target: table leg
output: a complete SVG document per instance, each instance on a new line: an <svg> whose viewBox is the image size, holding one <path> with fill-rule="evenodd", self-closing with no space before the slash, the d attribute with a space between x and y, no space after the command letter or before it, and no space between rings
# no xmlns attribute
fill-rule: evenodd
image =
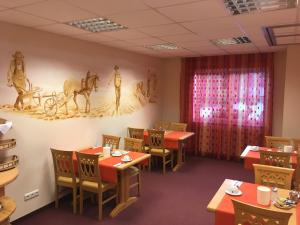
<svg viewBox="0 0 300 225"><path fill-rule="evenodd" d="M182 153L183 149L182 148L183 146L182 141L179 141L179 143L177 155L177 163L175 167L173 168L173 172L176 172L181 167L183 163L182 158Z"/></svg>
<svg viewBox="0 0 300 225"><path fill-rule="evenodd" d="M120 173L120 179L119 198L119 204L114 208L110 214L110 217L114 218L115 217L121 212L137 200L137 198L135 197L129 197L129 190L130 192L129 183L129 175L127 170L121 170Z"/></svg>

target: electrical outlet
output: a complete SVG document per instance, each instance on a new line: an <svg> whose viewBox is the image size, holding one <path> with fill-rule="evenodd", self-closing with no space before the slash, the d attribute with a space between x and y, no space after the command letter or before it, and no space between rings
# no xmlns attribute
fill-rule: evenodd
<svg viewBox="0 0 300 225"><path fill-rule="evenodd" d="M31 192L26 193L24 196L24 201L27 201L33 198L35 198L39 196L39 189L37 189Z"/></svg>

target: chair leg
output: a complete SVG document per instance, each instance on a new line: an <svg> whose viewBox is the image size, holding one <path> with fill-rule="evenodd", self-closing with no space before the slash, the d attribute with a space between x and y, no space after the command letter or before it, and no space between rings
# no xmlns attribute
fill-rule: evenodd
<svg viewBox="0 0 300 225"><path fill-rule="evenodd" d="M171 156L171 167L173 170L174 162L174 152L172 150L171 154L170 158Z"/></svg>
<svg viewBox="0 0 300 225"><path fill-rule="evenodd" d="M80 215L84 214L83 213L83 203L84 193L81 187L80 189Z"/></svg>
<svg viewBox="0 0 300 225"><path fill-rule="evenodd" d="M59 202L59 186L57 185L55 185L55 208L58 208Z"/></svg>
<svg viewBox="0 0 300 225"><path fill-rule="evenodd" d="M138 186L138 194L136 195L140 196L141 190L141 172L139 172L138 176L137 174Z"/></svg>
<svg viewBox="0 0 300 225"><path fill-rule="evenodd" d="M148 171L151 171L151 160L152 162L151 158L150 156L148 166Z"/></svg>
<svg viewBox="0 0 300 225"><path fill-rule="evenodd" d="M167 157L163 156L163 174L167 173L166 172L166 163L165 165L166 158Z"/></svg>
<svg viewBox="0 0 300 225"><path fill-rule="evenodd" d="M102 197L102 192L99 192L98 195L98 213L99 221L103 220L102 219L102 204L103 206Z"/></svg>
<svg viewBox="0 0 300 225"><path fill-rule="evenodd" d="M73 214L76 214L77 208L77 187L74 187L73 190Z"/></svg>

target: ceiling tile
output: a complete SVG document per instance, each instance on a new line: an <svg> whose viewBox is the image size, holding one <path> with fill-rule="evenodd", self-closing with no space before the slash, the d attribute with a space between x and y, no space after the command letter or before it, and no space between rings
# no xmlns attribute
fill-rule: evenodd
<svg viewBox="0 0 300 225"><path fill-rule="evenodd" d="M262 52L270 52L283 51L287 49L287 46L270 46L266 47L259 47L259 50Z"/></svg>
<svg viewBox="0 0 300 225"><path fill-rule="evenodd" d="M31 4L44 1L46 0L0 0L0 5L3 6L7 7L9 8L22 6Z"/></svg>
<svg viewBox="0 0 300 225"><path fill-rule="evenodd" d="M103 45L109 46L117 48L119 47L122 48L129 48L131 46L137 46L133 43L132 43L124 41L116 40L117 41L103 42Z"/></svg>
<svg viewBox="0 0 300 225"><path fill-rule="evenodd" d="M0 11L1 11L8 9L2 6L0 6Z"/></svg>
<svg viewBox="0 0 300 225"><path fill-rule="evenodd" d="M158 11L172 19L178 22L190 21L206 19L213 18L224 17L229 15L224 6L222 6L220 2L209 0L205 0L207 1L203 1L192 3L186 4L167 7L161 8L158 9Z"/></svg>
<svg viewBox="0 0 300 225"><path fill-rule="evenodd" d="M247 28L248 27L260 27L267 26L282 25L286 24L295 23L296 19L297 9L293 8L291 9L279 10L275 11L263 12L258 12L240 15L234 16L232 18L242 26Z"/></svg>
<svg viewBox="0 0 300 225"><path fill-rule="evenodd" d="M160 37L163 36L179 34L189 33L189 31L183 27L177 24L166 24L168 25L163 25L151 27L141 28L139 30L152 36Z"/></svg>
<svg viewBox="0 0 300 225"><path fill-rule="evenodd" d="M134 39L145 38L149 36L139 31L132 29L124 29L126 30L121 30L109 32L106 32L106 35L114 38L122 40L127 40Z"/></svg>
<svg viewBox="0 0 300 225"><path fill-rule="evenodd" d="M54 21L49 20L34 16L21 12L20 12L13 10L6 10L0 12L0 21L3 21L20 25L31 27L45 25L54 23Z"/></svg>
<svg viewBox="0 0 300 225"><path fill-rule="evenodd" d="M78 38L78 39L90 41L97 42L107 42L116 40L116 39L105 35L104 33L94 33L90 34L90 33L88 34L83 34L74 36L74 38Z"/></svg>
<svg viewBox="0 0 300 225"><path fill-rule="evenodd" d="M220 50L223 51L223 50L216 46L212 44L208 44L210 45L201 45L195 46L197 45L191 46L193 45L184 47L185 48L192 51L196 51L196 52L200 50L202 51L206 50L204 51L216 51Z"/></svg>
<svg viewBox="0 0 300 225"><path fill-rule="evenodd" d="M199 41L183 42L178 43L178 46L186 48L200 47L204 47L204 46L208 48L208 47L215 48L216 48L215 45L214 45L208 40L199 40Z"/></svg>
<svg viewBox="0 0 300 225"><path fill-rule="evenodd" d="M138 10L151 9L141 1L139 0L128 0L124 1L116 0L108 0L110 1L104 0L87 0L89 1L83 0L66 0L69 2L80 7L80 8L88 10L92 12L93 12L99 16L104 16L126 12L134 11Z"/></svg>
<svg viewBox="0 0 300 225"><path fill-rule="evenodd" d="M252 42L256 44L263 44L261 43L265 44L267 43L265 38L264 35L263 29L260 27L252 27L248 28L248 26L245 30L244 28L247 38L248 36L251 41Z"/></svg>
<svg viewBox="0 0 300 225"><path fill-rule="evenodd" d="M65 35L77 35L85 33L90 33L90 32L80 29L67 25L63 24L52 24L54 25L50 25L44 26L36 27L37 29L42 30L49 32L54 33Z"/></svg>
<svg viewBox="0 0 300 225"><path fill-rule="evenodd" d="M239 29L239 27L232 17L227 17L225 18L221 18L213 19L198 21L189 22L181 23L182 25L193 32L201 34L205 34L207 32L213 32L221 30L230 30Z"/></svg>
<svg viewBox="0 0 300 225"><path fill-rule="evenodd" d="M219 47L228 52L247 52L258 51L258 48L252 43L249 43L247 44L228 45L220 45Z"/></svg>
<svg viewBox="0 0 300 225"><path fill-rule="evenodd" d="M60 22L66 22L74 20L89 18L96 17L94 16L96 15L86 11L65 2L61 1L56 1L52 0L52 1L41 2L36 4L31 5L18 8L18 10L22 11L45 18L51 19Z"/></svg>
<svg viewBox="0 0 300 225"><path fill-rule="evenodd" d="M204 56L222 55L225 55L229 54L225 51L221 49L210 49L200 48L197 48L193 49L193 51L200 54Z"/></svg>
<svg viewBox="0 0 300 225"><path fill-rule="evenodd" d="M192 33L187 33L189 34L184 34L168 36L161 37L160 39L162 39L166 41L175 43L190 42L195 42L203 40L203 37L201 37L197 35Z"/></svg>
<svg viewBox="0 0 300 225"><path fill-rule="evenodd" d="M146 46L160 44L165 43L164 41L156 38L150 37L148 38L136 39L132 40L128 40L128 42L130 42L140 46Z"/></svg>
<svg viewBox="0 0 300 225"><path fill-rule="evenodd" d="M133 28L147 26L151 26L167 24L172 23L172 21L156 12L153 10L144 10L133 13L120 13L122 14L111 15L110 18L114 21L126 26L130 28Z"/></svg>
<svg viewBox="0 0 300 225"><path fill-rule="evenodd" d="M190 2L195 2L195 0L143 0L146 4L152 7L156 8L166 6L174 5L178 4L182 4Z"/></svg>
<svg viewBox="0 0 300 225"><path fill-rule="evenodd" d="M276 42L278 45L285 44L295 44L296 40L296 37L294 36L289 36L285 37L278 37L276 38Z"/></svg>

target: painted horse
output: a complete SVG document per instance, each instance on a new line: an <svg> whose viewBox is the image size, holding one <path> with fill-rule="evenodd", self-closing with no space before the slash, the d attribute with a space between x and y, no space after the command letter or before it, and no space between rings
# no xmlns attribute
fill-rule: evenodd
<svg viewBox="0 0 300 225"><path fill-rule="evenodd" d="M83 95L85 99L86 104L85 105L85 113L89 113L90 111L90 107L91 103L90 100L90 96L93 90L96 92L98 87L97 83L99 80L99 78L97 74L92 74L88 71L85 79L80 80L82 81L74 80L66 80L64 83L63 89L65 98L63 105L65 105L66 113L67 115L68 113L68 105L69 99L73 97L73 100L76 106L76 111L80 110L79 109L77 101L77 96L79 95Z"/></svg>

